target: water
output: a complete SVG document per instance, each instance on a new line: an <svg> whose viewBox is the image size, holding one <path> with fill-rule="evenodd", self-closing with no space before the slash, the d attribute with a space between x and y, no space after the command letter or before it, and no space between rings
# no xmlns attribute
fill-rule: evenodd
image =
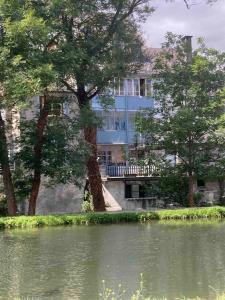
<svg viewBox="0 0 225 300"><path fill-rule="evenodd" d="M225 223L205 224L162 224L156 223L147 225L134 224L120 225L83 226L4 231L0 232L0 299L14 299L18 297L25 299L72 299L93 300L97 299L102 286L102 279L106 280L106 285L111 288L117 289L118 284L122 283L124 288L130 291L134 291L138 285L139 274L143 273L146 294L159 298L166 297L170 299L183 296L190 297L200 296L210 300L216 297L216 290L221 293L225 292ZM129 292L124 298L128 299Z"/></svg>

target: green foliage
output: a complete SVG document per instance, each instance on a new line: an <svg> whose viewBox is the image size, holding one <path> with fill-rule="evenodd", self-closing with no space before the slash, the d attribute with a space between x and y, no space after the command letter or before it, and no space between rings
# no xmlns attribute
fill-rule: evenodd
<svg viewBox="0 0 225 300"><path fill-rule="evenodd" d="M0 138L0 145L2 145L0 152L0 165L8 164L7 155L13 148L13 140L16 129L15 130L16 123L14 117L14 112L22 108L30 108L31 97L41 93L52 86L57 80L56 73L48 59L47 52L45 46L49 38L49 33L48 29L45 25L44 19L34 13L30 1L19 1L13 0L7 1L1 0L0 3L0 109L3 109L6 113L12 112L12 118L7 118L6 122L1 122L7 126L2 126L2 130ZM27 195L27 186L31 181L31 176L25 184L21 174L25 166L21 166L20 172L16 172L13 177L18 179L16 183L20 197ZM3 175L5 178L5 195L14 194L14 187L9 176ZM8 139L6 144L4 143L6 135ZM15 199L6 199L11 203ZM13 119L14 123L12 127L12 121ZM25 172L25 180L27 175Z"/></svg>
<svg viewBox="0 0 225 300"><path fill-rule="evenodd" d="M89 191L85 191L84 196L84 200L82 204L82 212L92 212L94 211L93 198Z"/></svg>
<svg viewBox="0 0 225 300"><path fill-rule="evenodd" d="M198 205L200 201L202 198L202 194L198 192L194 194L194 200L197 205Z"/></svg>
<svg viewBox="0 0 225 300"><path fill-rule="evenodd" d="M172 168L167 168L166 172L162 172L155 186L155 193L158 198L164 200L165 204L176 203L180 204L182 206L187 206L188 204L187 200L188 192L188 178L185 176L183 176L177 172Z"/></svg>
<svg viewBox="0 0 225 300"><path fill-rule="evenodd" d="M58 75L60 86L66 86L71 92L80 97L81 91L86 101L80 106L88 106L89 100L99 93L107 93L106 88L114 85L114 77L123 77L126 73L135 71L146 58L146 54L142 50L143 42L139 32L139 23L144 21L154 10L151 6L151 1L142 0L138 1L122 0L124 1L114 1L110 0L102 1L92 0L91 2L86 0L81 2L77 0L57 1L45 1L38 0L34 1L22 1L31 9L35 16L40 18L43 22L48 32L49 39L48 44L50 48L47 55L47 61L51 62ZM107 98L101 95L99 100L107 106L112 102L112 97L108 96ZM7 7L6 1L3 1L5 7ZM79 101L85 101L80 98Z"/></svg>
<svg viewBox="0 0 225 300"><path fill-rule="evenodd" d="M211 208L207 208L191 209L191 208L176 210L167 210L158 212L160 220L183 219L184 220L196 219L201 218L199 219L210 218L224 218L225 216L225 209L221 207L213 207Z"/></svg>
<svg viewBox="0 0 225 300"><path fill-rule="evenodd" d="M7 210L6 199L5 194L0 191L0 216L5 216L7 214Z"/></svg>
<svg viewBox="0 0 225 300"><path fill-rule="evenodd" d="M135 212L101 213L92 213L69 215L61 215L39 216L29 216L7 217L0 217L0 229L13 228L17 228L51 226L55 226L80 225L103 224L137 223L138 222L143 223L160 220L162 221L173 220L187 220L210 219L220 219L225 218L225 208L221 207L212 207L208 208L185 209L171 210L162 210L155 212Z"/></svg>
<svg viewBox="0 0 225 300"><path fill-rule="evenodd" d="M219 131L224 128L224 101L225 97L224 93L225 79L225 54L213 49L206 48L205 44L200 44L198 49L193 52L188 43L184 40L182 36L177 36L170 33L167 36L167 40L158 56L155 60L154 67L154 96L157 104L155 108L137 115L137 128L146 138L146 152L152 164L161 165L162 170L166 170L179 169L180 176L207 176L217 160L217 166L221 165L218 160L219 156L222 162L224 150L224 135L219 135ZM177 157L178 164L170 163L166 162L168 155Z"/></svg>
<svg viewBox="0 0 225 300"><path fill-rule="evenodd" d="M79 101L81 112L80 124L82 128L96 126L98 122L90 108L90 101L96 94L105 92L111 78L123 76L126 72L136 70L144 58L144 53L140 50L143 42L138 30L138 24L153 11L149 1L144 0L136 1L114 1L110 0L102 1L95 0L89 1L68 0L64 1L20 0L0 0L0 90L5 92L0 94L0 107L9 110L16 108L30 108L29 97L45 92L54 91L65 87L77 97ZM86 150L79 136L77 128L66 119L53 118L47 127L42 155L41 174L51 179L51 184L71 182L78 184L85 171L83 163L85 159ZM23 197L29 193L32 173L35 164L38 165L33 156L33 147L35 143L34 122L21 123L21 135L17 155L13 158L20 162L18 170L13 176L19 197ZM112 97L101 96L99 100L107 106L112 102ZM80 143L75 145L73 139ZM75 128L74 135L71 128ZM21 177L24 171L24 178Z"/></svg>
<svg viewBox="0 0 225 300"><path fill-rule="evenodd" d="M72 183L81 186L85 173L85 164L90 150L83 140L80 131L80 123L79 116L56 115L48 116L48 122L44 134L44 140L42 148L41 168L40 170L42 175L48 178L46 184L50 186L61 184ZM19 198L24 199L29 194L31 185L32 175L35 165L35 159L33 155L33 149L35 142L36 118L31 120L21 120L20 125L20 135L16 142L18 151L13 155L15 156L11 158L18 163L17 167L13 175L16 191ZM51 102L59 104L60 97L53 97ZM69 99L63 99L64 102Z"/></svg>
<svg viewBox="0 0 225 300"><path fill-rule="evenodd" d="M8 1L0 0L0 18L1 22L0 27L0 79L1 91L5 92L0 94L0 107L7 109L17 108L24 105L28 107L28 98L42 92L47 87L56 81L56 74L52 67L52 63L48 60L46 51L44 51L44 46L47 42L49 38L49 32L42 17L37 15L30 5L31 1Z"/></svg>

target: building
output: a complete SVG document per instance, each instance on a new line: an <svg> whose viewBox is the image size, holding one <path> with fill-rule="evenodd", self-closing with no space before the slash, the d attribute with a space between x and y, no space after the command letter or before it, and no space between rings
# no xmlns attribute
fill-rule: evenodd
<svg viewBox="0 0 225 300"><path fill-rule="evenodd" d="M109 91L109 95L114 97L114 103L106 110L97 97L92 101L92 108L95 112L97 116L101 117L102 122L97 131L97 139L98 159L101 171L103 184L103 190L108 210L126 210L149 209L153 207L164 207L164 202L156 198L153 191L150 186L157 185L158 175L154 167L149 165L141 166L130 162L130 158L139 158L144 155L144 151L145 139L135 130L135 116L140 110L154 108L153 89L153 84L150 76L151 72L151 64L147 64L144 69L135 75L129 76L123 79L119 78L115 80L113 90ZM80 211L83 198L83 189L79 189L71 184L66 185L60 185L50 188L42 185L37 204L37 214L62 213L69 213ZM197 182L194 190L204 193L204 197L208 199L207 202L213 203L218 197L218 182ZM19 122L20 118L31 119L35 117L35 115L41 104L43 99L37 96L32 99L32 103L30 108L16 113L16 120ZM56 106L52 107L53 114L68 114L70 109L67 104L56 103ZM17 137L19 132L16 128L15 124L13 131ZM68 90L62 93L67 93L69 97ZM158 51L155 48L153 52Z"/></svg>
<svg viewBox="0 0 225 300"><path fill-rule="evenodd" d="M146 109L150 109L154 107L153 90L153 84L148 71L145 67L145 71L140 72L136 75L128 77L124 79L115 79L113 90L110 91L114 98L114 102L112 106L106 109L101 104L97 96L92 103L92 107L98 117L102 118L102 122L97 131L97 139L98 159L101 170L104 188L106 202L114 203L116 208L132 210L137 208L142 209L148 208L155 205L155 197L146 193L145 188L149 181L155 181L157 176L154 176L154 169L150 166L139 166L135 163L131 164L129 159L136 158L143 153L141 150L145 143L144 138L136 131L135 124L135 115L141 110Z"/></svg>
<svg viewBox="0 0 225 300"><path fill-rule="evenodd" d="M142 109L154 108L154 101L152 97L152 80L141 74L139 76L135 76L131 78L119 79L116 80L116 86L113 91L114 97L114 104L107 111L99 102L99 98L95 98L92 104L93 109L96 113L96 115L102 118L102 123L97 132L97 138L99 162L100 166L105 166L126 165L126 161L128 157L132 156L132 150L139 145L143 144L144 140L141 135L136 132L135 125L135 114Z"/></svg>

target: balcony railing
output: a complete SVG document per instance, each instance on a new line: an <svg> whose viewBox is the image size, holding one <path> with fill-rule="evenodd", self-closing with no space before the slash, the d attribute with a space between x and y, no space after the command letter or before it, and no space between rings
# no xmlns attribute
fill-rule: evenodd
<svg viewBox="0 0 225 300"><path fill-rule="evenodd" d="M130 166L122 165L110 165L106 166L101 166L101 173L103 177L118 177L145 176L158 176L159 174L156 169L155 166L147 166L129 165Z"/></svg>

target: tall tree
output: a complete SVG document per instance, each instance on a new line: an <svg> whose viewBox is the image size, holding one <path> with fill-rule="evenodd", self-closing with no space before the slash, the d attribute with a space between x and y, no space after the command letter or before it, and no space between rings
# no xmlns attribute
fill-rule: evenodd
<svg viewBox="0 0 225 300"><path fill-rule="evenodd" d="M31 77L31 70L27 70L27 73L24 72L24 62L21 55L17 51L17 46L19 34L13 43L13 30L9 30L9 21L7 15L7 19L2 18L2 14L1 13L0 36L0 110L0 161L2 172L5 193L7 198L8 214L11 215L15 215L17 208L10 167L9 154L9 137L10 139L8 128L9 124L2 114L3 110L5 111L5 115L13 109L18 108L21 103L23 102L26 97L36 90L38 84L36 80ZM26 30L33 28L29 23L31 15L29 15L25 21L17 29L18 33L26 34ZM38 24L33 19L34 23L32 25L38 28ZM25 24L27 24L27 28L25 28Z"/></svg>
<svg viewBox="0 0 225 300"><path fill-rule="evenodd" d="M104 89L109 85L109 81L116 77L122 77L129 73L133 72L140 64L140 57L142 42L138 30L138 24L153 11L149 0L119 0L115 1L111 0L73 1L69 0L65 1L37 1L32 1L34 7L44 19L46 23L51 29L51 60L58 73L62 86L64 86L76 96L81 113L87 115L91 116L91 101L97 95L104 92ZM87 172L95 210L98 211L105 210L105 205L102 190L102 186L101 177L97 160L96 129L96 124L92 122L93 118L86 120L83 127L85 139L92 149L90 157L87 163Z"/></svg>
<svg viewBox="0 0 225 300"><path fill-rule="evenodd" d="M0 108L6 112L11 112L21 108L29 106L29 98L41 92L53 82L55 82L55 73L49 63L42 57L44 46L49 39L46 27L42 18L35 16L34 11L26 2L16 1L6 1L2 0L0 3L0 18L1 22L0 39L0 66L1 70L0 79L0 87L1 91L0 98ZM13 145L13 139L9 139L7 124L0 114L0 124L1 128L0 133L1 146L0 151L0 160L2 168L2 172L5 192L8 204L8 213L15 216L16 210L16 203L15 194L10 167L9 154L8 145Z"/></svg>
<svg viewBox="0 0 225 300"><path fill-rule="evenodd" d="M154 96L156 100L156 108L148 113L143 117L138 118L138 124L139 130L146 134L149 139L149 148L165 150L162 155L165 159L167 155L172 155L178 158L179 167L184 175L187 174L189 182L189 189L188 200L190 206L194 206L194 190L193 192L194 178L205 165L210 163L212 154L217 149L217 145L212 137L219 128L223 126L224 100L224 95L223 91L225 82L225 53L221 53L216 50L207 48L202 43L199 48L192 53L190 46L190 38L168 34L167 41L159 55L155 60L154 66L154 70L152 75L155 81L154 86Z"/></svg>

